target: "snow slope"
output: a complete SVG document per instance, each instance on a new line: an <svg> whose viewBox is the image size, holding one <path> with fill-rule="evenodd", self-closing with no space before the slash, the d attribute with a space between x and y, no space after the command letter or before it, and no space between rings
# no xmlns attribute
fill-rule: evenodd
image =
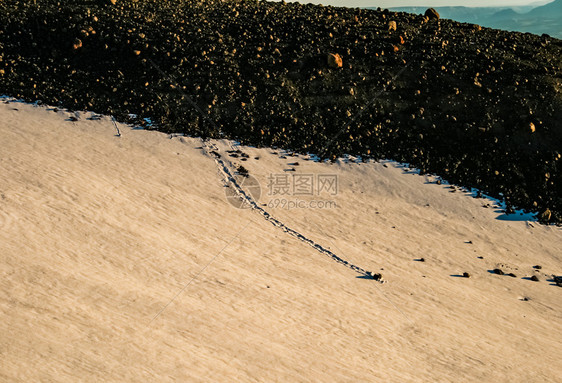
<svg viewBox="0 0 562 383"><path fill-rule="evenodd" d="M0 381L71 381L310 382L387 381L394 382L507 381L556 381L562 374L562 338L561 289L549 281L551 274L562 274L562 230L523 219L506 220L489 200L472 198L460 189L434 183L435 177L421 176L393 162L324 164L266 149L240 147L228 141L203 142L198 138L174 137L119 125L120 138L109 116L91 120L92 112L72 113L5 100L0 103L0 357ZM271 176L290 175L337 176L338 192L308 196L270 195ZM260 211L232 206L234 185L227 179L240 164L261 184ZM298 209L275 208L279 199L304 201ZM361 270L383 274L384 284L367 277ZM234 148L248 155L247 161L228 155ZM324 209L310 207L312 200L332 203ZM498 267L516 278L489 272ZM523 278L538 275L538 283ZM468 271L470 278L458 277Z"/></svg>

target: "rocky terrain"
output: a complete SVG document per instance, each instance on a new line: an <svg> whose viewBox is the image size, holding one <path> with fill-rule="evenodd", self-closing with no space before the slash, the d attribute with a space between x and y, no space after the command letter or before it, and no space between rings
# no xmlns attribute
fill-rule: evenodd
<svg viewBox="0 0 562 383"><path fill-rule="evenodd" d="M372 10L251 1L106 1L58 2L50 0L6 1L0 2L0 93L24 99L114 115L117 119L168 132L180 132L203 137L228 137L250 145L281 147L330 159L349 153L366 158L390 158L416 166L424 173L436 173L455 183L477 188L505 200L508 208L519 207L538 213L542 223L562 223L562 142L562 41L551 37L507 32L419 15Z"/></svg>

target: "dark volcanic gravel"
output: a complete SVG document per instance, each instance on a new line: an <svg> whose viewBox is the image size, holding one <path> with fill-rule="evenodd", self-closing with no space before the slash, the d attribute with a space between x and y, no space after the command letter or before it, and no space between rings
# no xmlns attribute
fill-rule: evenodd
<svg viewBox="0 0 562 383"><path fill-rule="evenodd" d="M0 2L0 93L32 101L39 100L54 105L111 114L125 122L129 113L138 114L137 124L150 117L153 129L209 137L228 137L250 144L282 147L301 152L312 152L330 160L345 153L375 158L393 158L465 186L476 187L505 200L507 205L537 212L543 222L562 223L561 157L562 144L562 41L545 36L499 31L446 20L425 20L424 16L391 12L257 1L117 1L113 6L111 1L4 1Z"/></svg>

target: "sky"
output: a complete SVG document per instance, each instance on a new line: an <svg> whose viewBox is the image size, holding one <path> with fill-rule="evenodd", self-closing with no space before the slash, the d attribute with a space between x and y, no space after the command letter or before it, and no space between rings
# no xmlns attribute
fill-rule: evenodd
<svg viewBox="0 0 562 383"><path fill-rule="evenodd" d="M434 6L432 7L444 6L519 6L537 3L539 5L547 3L551 1L545 0L542 1L538 0L473 0L471 1L461 0L380 0L300 0L301 3L311 3L328 5L354 7L379 7L384 8L410 6Z"/></svg>

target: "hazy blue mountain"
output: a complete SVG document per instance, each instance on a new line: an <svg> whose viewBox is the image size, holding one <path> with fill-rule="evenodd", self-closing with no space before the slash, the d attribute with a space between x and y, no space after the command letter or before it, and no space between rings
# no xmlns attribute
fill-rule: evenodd
<svg viewBox="0 0 562 383"><path fill-rule="evenodd" d="M554 2L535 8L529 12L530 16L554 18L558 19L562 19L562 0L555 0Z"/></svg>
<svg viewBox="0 0 562 383"><path fill-rule="evenodd" d="M491 15L511 8L503 7L475 7L453 6L448 6L446 7L437 7L435 8L440 14L442 18L452 19L463 22L470 22L474 23L486 19ZM390 10L395 11L423 14L428 7L401 7L399 8L390 8Z"/></svg>
<svg viewBox="0 0 562 383"><path fill-rule="evenodd" d="M528 32L541 35L545 33L558 38L562 39L562 0L556 0L548 4L513 7L464 7L460 6L438 7L435 8L440 14L442 18L450 19L462 22L472 23L487 27L513 31ZM399 8L390 8L390 10L398 12L405 12L423 14L428 7L401 7Z"/></svg>

